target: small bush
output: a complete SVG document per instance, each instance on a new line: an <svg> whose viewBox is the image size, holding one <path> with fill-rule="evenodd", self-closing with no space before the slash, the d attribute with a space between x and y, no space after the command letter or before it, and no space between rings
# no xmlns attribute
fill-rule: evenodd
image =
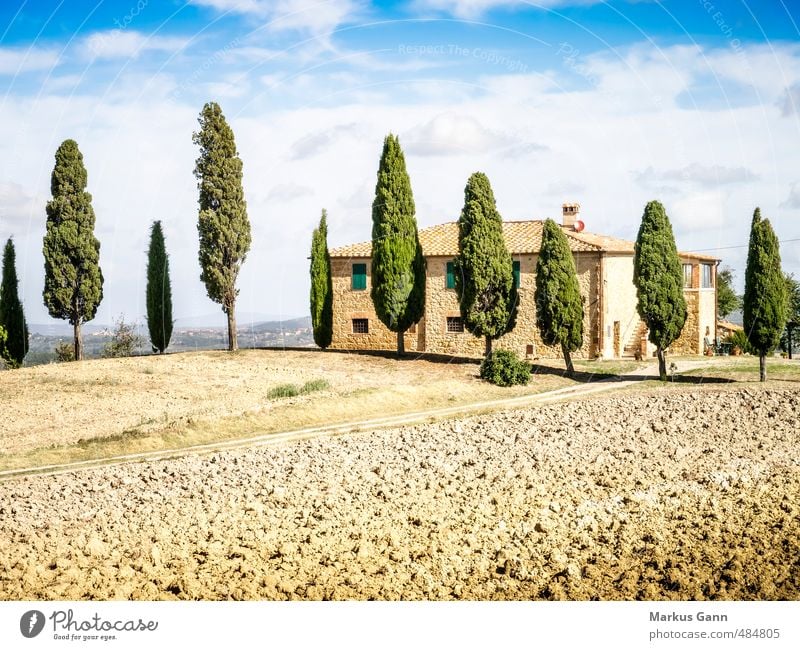
<svg viewBox="0 0 800 650"><path fill-rule="evenodd" d="M743 353L751 354L752 350L748 338L743 330L736 330L730 334L725 338L724 342L730 344L734 347L738 347Z"/></svg>
<svg viewBox="0 0 800 650"><path fill-rule="evenodd" d="M105 358L132 357L136 350L141 344L141 339L135 332L135 325L126 323L121 315L115 323L115 328L110 341L103 347L102 356Z"/></svg>
<svg viewBox="0 0 800 650"><path fill-rule="evenodd" d="M299 395L303 395L329 388L329 382L323 379L309 380L301 387L295 384L285 384L279 385L271 389L267 394L268 398L272 399L294 397Z"/></svg>
<svg viewBox="0 0 800 650"><path fill-rule="evenodd" d="M267 396L270 399L285 398L297 396L300 392L300 390L296 384L282 384L273 388L268 391Z"/></svg>
<svg viewBox="0 0 800 650"><path fill-rule="evenodd" d="M55 361L59 363L64 362L71 362L75 360L74 349L74 345L71 343L61 341L54 347Z"/></svg>
<svg viewBox="0 0 800 650"><path fill-rule="evenodd" d="M482 362L480 368L480 377L485 380L496 385L501 386L523 385L529 383L531 372L531 367L527 362L519 359L516 353L506 350L498 350Z"/></svg>
<svg viewBox="0 0 800 650"><path fill-rule="evenodd" d="M313 392L329 389L329 382L323 379L317 379L315 380L310 380L304 384L300 391L303 394L307 394Z"/></svg>

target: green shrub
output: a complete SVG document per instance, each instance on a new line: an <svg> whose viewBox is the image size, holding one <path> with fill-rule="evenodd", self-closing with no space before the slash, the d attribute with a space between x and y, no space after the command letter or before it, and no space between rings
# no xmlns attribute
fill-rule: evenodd
<svg viewBox="0 0 800 650"><path fill-rule="evenodd" d="M507 350L497 350L482 362L480 368L480 377L485 380L496 385L501 386L523 385L529 382L531 374L531 367L526 361L520 360L515 352Z"/></svg>
<svg viewBox="0 0 800 650"><path fill-rule="evenodd" d="M74 349L74 345L71 343L61 341L54 347L55 361L60 363L63 362L70 362L75 360Z"/></svg>
<svg viewBox="0 0 800 650"><path fill-rule="evenodd" d="M296 384L282 384L273 388L268 391L267 396L270 399L285 398L297 396L300 392L300 390Z"/></svg>
<svg viewBox="0 0 800 650"><path fill-rule="evenodd" d="M115 323L115 328L110 341L103 347L102 356L105 358L113 358L134 356L133 355L141 344L141 339L135 332L135 325L126 323L121 315Z"/></svg>
<svg viewBox="0 0 800 650"><path fill-rule="evenodd" d="M329 382L323 379L309 380L301 387L295 384L281 384L269 390L266 396L270 399L274 399L293 397L307 394L329 388Z"/></svg>
<svg viewBox="0 0 800 650"><path fill-rule="evenodd" d="M322 379L317 379L306 382L300 390L301 394L307 394L313 392L329 389L329 381Z"/></svg>
<svg viewBox="0 0 800 650"><path fill-rule="evenodd" d="M725 338L724 342L730 344L734 347L738 347L743 353L749 354L753 353L749 340L746 334L743 330L736 330L730 334Z"/></svg>

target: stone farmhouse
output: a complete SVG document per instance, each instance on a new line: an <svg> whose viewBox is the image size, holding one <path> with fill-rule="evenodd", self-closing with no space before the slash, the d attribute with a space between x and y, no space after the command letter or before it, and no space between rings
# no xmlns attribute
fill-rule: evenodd
<svg viewBox="0 0 800 650"><path fill-rule="evenodd" d="M562 205L562 227L574 256L584 304L584 343L573 356L587 358L615 358L653 355L655 348L647 340L647 331L636 310L637 299L633 278L634 242L585 232L579 219L579 203ZM424 318L405 333L405 350L478 357L483 354L483 340L463 330L454 283L452 262L458 251L458 225L450 222L419 230L419 239L427 265L426 302ZM371 242L364 242L331 249L333 292L333 349L372 350L396 350L396 335L387 329L376 316L371 299ZM535 323L535 270L541 243L543 220L504 221L503 230L506 244L512 257L519 298L516 328L495 342L494 349L511 349L528 358L556 358L561 356L560 348L544 346ZM716 328L716 284L717 258L691 253L680 253L684 274L684 292L688 308L688 317L681 335L669 350L676 354L702 354L707 327L713 339Z"/></svg>

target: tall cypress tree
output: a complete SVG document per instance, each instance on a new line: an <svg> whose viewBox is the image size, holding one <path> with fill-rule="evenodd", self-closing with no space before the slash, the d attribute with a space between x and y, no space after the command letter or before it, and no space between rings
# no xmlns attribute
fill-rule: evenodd
<svg viewBox="0 0 800 650"><path fill-rule="evenodd" d="M15 368L20 367L28 350L29 334L22 306L18 294L18 282L15 263L15 250L12 239L10 237L5 246L2 265L2 283L0 287L0 326L6 333L7 337L4 343L0 343L0 355L5 361L8 367Z"/></svg>
<svg viewBox="0 0 800 650"><path fill-rule="evenodd" d="M86 191L87 173L83 163L83 157L75 140L67 139L59 146L55 155L55 164L51 179L52 198L46 205L47 220L43 246L45 262L45 282L43 294L44 303L51 317L67 320L73 325L75 360L83 359L81 324L93 319L103 296L103 277L99 264L99 242L94 235L95 218L91 194Z"/></svg>
<svg viewBox="0 0 800 650"><path fill-rule="evenodd" d="M550 219L546 219L543 227L541 248L536 265L536 287L534 297L536 308L536 322L544 343L548 345L560 345L563 353L568 372L571 376L575 372L570 353L579 349L583 341L583 302L580 292L575 263L567 238L560 226Z"/></svg>
<svg viewBox="0 0 800 650"><path fill-rule="evenodd" d="M459 252L454 264L454 281L464 328L474 335L485 338L485 352L487 359L491 354L493 340L512 330L516 323L517 293L514 281L512 260L504 240L502 222L488 178L484 173L476 172L470 176L465 188L465 201L458 223L459 234L458 238Z"/></svg>
<svg viewBox="0 0 800 650"><path fill-rule="evenodd" d="M327 246L327 213L323 208L319 225L313 232L312 239L310 269L311 282L310 295L310 304L313 334L315 343L322 349L329 347L332 340L332 304L333 298L331 264Z"/></svg>
<svg viewBox="0 0 800 650"><path fill-rule="evenodd" d="M645 207L634 250L634 283L637 289L638 313L649 329L649 339L656 346L659 365L659 376L663 382L667 378L665 350L679 337L687 317L687 306L683 291L683 272L671 225L663 205L657 201L650 201Z"/></svg>
<svg viewBox="0 0 800 650"><path fill-rule="evenodd" d="M169 344L173 328L171 285L169 269L169 260L166 252L163 232L160 220L152 224L148 253L146 299L148 328L153 350L163 354Z"/></svg>
<svg viewBox="0 0 800 650"><path fill-rule="evenodd" d="M404 354L404 332L413 324L418 322L424 313L425 297L425 263L418 237L413 196L403 154L397 137L391 134L385 138L379 166L375 195L372 207L372 235L371 296L378 318L392 331L397 333L397 355Z"/></svg>
<svg viewBox="0 0 800 650"><path fill-rule="evenodd" d="M745 291L743 301L743 313L744 329L752 348L759 354L760 364L760 381L766 381L766 355L777 346L786 320L787 310L786 282L782 272L778 240L768 219L762 221L760 209L756 208L752 219L747 264L745 276Z"/></svg>
<svg viewBox="0 0 800 650"><path fill-rule="evenodd" d="M242 184L242 163L236 148L233 132L227 123L218 104L211 102L204 106L198 119L200 130L193 134L193 143L200 146L200 155L197 159L194 174L198 180L199 202L198 230L200 243L199 248L199 259L202 271L200 276L206 287L208 297L221 305L228 322L228 349L234 352L238 347L235 313L235 304L238 293L236 286L237 277L251 245L251 234Z"/></svg>

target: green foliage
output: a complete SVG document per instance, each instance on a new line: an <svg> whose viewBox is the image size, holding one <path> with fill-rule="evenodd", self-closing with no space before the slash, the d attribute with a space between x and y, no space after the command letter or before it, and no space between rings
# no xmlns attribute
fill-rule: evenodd
<svg viewBox="0 0 800 650"><path fill-rule="evenodd" d="M756 208L752 221L745 279L745 291L743 301L744 328L753 350L760 355L765 355L775 349L786 321L787 313L787 287L781 264L778 241L769 221L761 219L760 209Z"/></svg>
<svg viewBox="0 0 800 650"><path fill-rule="evenodd" d="M173 327L171 286L168 256L166 252L163 232L160 220L152 223L148 254L146 299L148 328L153 351L163 353L168 346L171 338Z"/></svg>
<svg viewBox="0 0 800 650"><path fill-rule="evenodd" d="M741 352L749 354L752 354L753 352L746 334L743 330L737 330L730 333L724 340L725 343L729 343L733 347L738 347Z"/></svg>
<svg viewBox="0 0 800 650"><path fill-rule="evenodd" d="M125 322L124 316L120 315L116 321L111 340L104 347L102 353L102 357L107 358L116 358L133 356L137 350L141 345L141 339L136 333L136 329L134 324Z"/></svg>
<svg viewBox="0 0 800 650"><path fill-rule="evenodd" d="M194 173L198 180L199 198L198 230L200 243L199 250L199 259L202 272L200 277L205 284L208 297L221 305L228 318L228 337L230 350L237 349L235 314L235 303L238 292L236 288L237 277L251 245L251 233L242 184L242 162L238 155L232 130L227 123L218 104L211 102L204 105L199 118L200 130L193 134L193 143L200 146L200 154L196 162Z"/></svg>
<svg viewBox="0 0 800 650"><path fill-rule="evenodd" d="M793 274L785 274L787 298L787 312L786 319L787 325L793 322L792 337L792 347L793 351L800 351L800 283L794 278ZM783 351L788 351L789 347L789 332L787 327L781 335L780 346Z"/></svg>
<svg viewBox="0 0 800 650"><path fill-rule="evenodd" d="M734 311L740 308L741 302L733 288L733 271L728 267L724 267L717 275L717 311L720 318L725 318Z"/></svg>
<svg viewBox="0 0 800 650"><path fill-rule="evenodd" d="M504 350L498 350L483 360L480 367L480 378L499 386L525 385L529 382L531 374L531 367L526 361L520 360L514 351Z"/></svg>
<svg viewBox="0 0 800 650"><path fill-rule="evenodd" d="M502 222L488 178L484 173L476 172L470 176L465 188L465 202L458 222L459 234L459 252L454 262L455 289L459 300L460 312L465 329L474 335L487 338L487 357L491 350L491 341L512 330L516 323L517 291L514 283L512 259L507 249L503 235Z"/></svg>
<svg viewBox="0 0 800 650"><path fill-rule="evenodd" d="M332 340L333 318L333 297L331 263L327 245L327 213L323 208L319 226L313 232L312 239L310 269L311 282L310 297L311 317L314 340L319 347L324 349L330 346Z"/></svg>
<svg viewBox="0 0 800 650"><path fill-rule="evenodd" d="M583 303L578 282L575 262L566 237L561 227L552 220L547 218L543 227L541 248L536 267L536 286L534 297L536 308L536 322L543 341L547 345L561 345L568 367L572 371L569 353L579 349L583 341Z"/></svg>
<svg viewBox="0 0 800 650"><path fill-rule="evenodd" d="M0 327L5 333L4 340L0 342L0 355L8 368L17 368L21 366L28 349L29 334L22 305L18 295L18 282L15 261L15 250L12 239L9 237L4 250L2 268L2 283L0 287Z"/></svg>
<svg viewBox="0 0 800 650"><path fill-rule="evenodd" d="M43 246L45 265L44 303L52 317L66 320L75 327L75 355L77 359L82 359L82 349L80 337L80 325L93 319L103 296L103 277L99 264L99 242L94 235L95 217L91 202L91 194L86 191L87 175L82 155L75 140L67 139L59 146L55 155L55 164L51 179L52 198L46 205L47 220Z"/></svg>
<svg viewBox="0 0 800 650"><path fill-rule="evenodd" d="M391 331L401 333L420 320L424 312L425 296L425 263L418 237L413 196L403 154L397 137L390 134L385 138L379 166L374 200L372 206L372 239L371 296L378 317ZM398 336L398 352L402 352L402 336Z"/></svg>
<svg viewBox="0 0 800 650"><path fill-rule="evenodd" d="M649 329L649 339L657 348L659 359L659 373L662 380L666 380L666 364L662 353L679 337L687 317L687 306L683 291L683 272L670 222L662 204L657 201L650 201L645 207L634 250L634 283L637 289L638 313Z"/></svg>
<svg viewBox="0 0 800 650"><path fill-rule="evenodd" d="M306 394L319 391L328 389L330 386L328 381L323 379L318 379L314 380L307 381L300 389L301 394Z"/></svg>
<svg viewBox="0 0 800 650"><path fill-rule="evenodd" d="M328 389L330 385L325 379L319 379L306 382L302 387L295 384L283 384L276 386L268 391L267 396L270 399L288 398Z"/></svg>
<svg viewBox="0 0 800 650"><path fill-rule="evenodd" d="M61 341L54 347L55 361L58 362L70 362L75 361L74 346L62 341Z"/></svg>

